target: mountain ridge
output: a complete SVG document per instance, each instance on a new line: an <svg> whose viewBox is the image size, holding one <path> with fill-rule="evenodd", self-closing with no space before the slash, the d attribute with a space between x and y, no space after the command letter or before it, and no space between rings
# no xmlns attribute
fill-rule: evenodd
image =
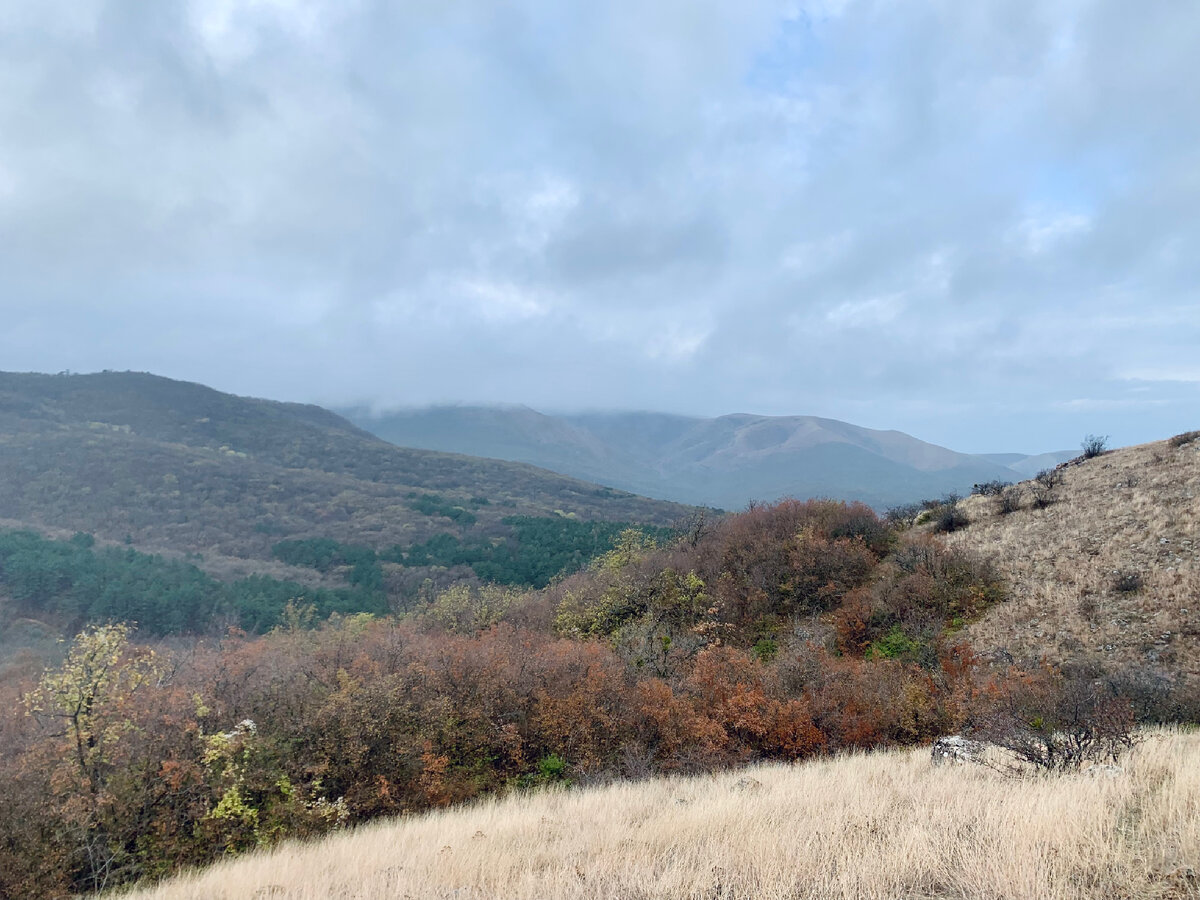
<svg viewBox="0 0 1200 900"><path fill-rule="evenodd" d="M880 508L952 492L967 493L974 483L1029 476L1015 465L1029 458L1015 453L1012 466L981 455L960 453L895 430L869 429L838 420L814 416L765 416L740 412L711 418L647 412L592 412L550 415L525 407L455 405L426 407L379 414L363 408L342 410L354 424L393 443L525 462L648 496L735 509L754 501L771 501L786 496L859 500Z"/></svg>
<svg viewBox="0 0 1200 900"><path fill-rule="evenodd" d="M152 552L203 553L207 565L215 559L271 561L271 546L280 540L323 537L375 547L418 542L442 534L492 536L506 515L574 516L584 520L631 521L664 526L692 511L686 506L640 497L523 464L401 447L387 443L323 407L234 396L202 385L134 372L59 375L0 373L0 518L43 530L76 530ZM428 494L431 513L413 508Z"/></svg>

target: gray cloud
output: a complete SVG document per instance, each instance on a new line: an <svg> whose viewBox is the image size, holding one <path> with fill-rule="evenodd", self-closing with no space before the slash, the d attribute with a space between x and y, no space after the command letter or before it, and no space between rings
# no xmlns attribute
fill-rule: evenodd
<svg viewBox="0 0 1200 900"><path fill-rule="evenodd" d="M905 430L964 449L1069 447L1087 430L1132 443L1195 427L1200 403L1200 276L1199 79L1194 77L1200 13L1171 3L1074 0L1067 4L862 0L565 4L534 0L403 3L355 0L15 0L0 12L0 367L14 369L142 368L245 393L335 403L414 404L442 400L523 402L545 408L630 407L699 412L816 413Z"/></svg>

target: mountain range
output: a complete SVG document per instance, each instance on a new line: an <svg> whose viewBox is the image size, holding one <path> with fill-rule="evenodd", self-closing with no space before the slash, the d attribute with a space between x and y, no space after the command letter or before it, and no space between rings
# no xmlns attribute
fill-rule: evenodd
<svg viewBox="0 0 1200 900"><path fill-rule="evenodd" d="M781 497L825 497L863 501L878 509L953 492L967 493L975 483L1023 479L1076 453L975 455L956 452L893 430L874 430L831 419L811 416L769 416L738 414L706 418L646 412L625 412L548 415L524 406L440 406L380 413L361 408L341 412L361 428L398 445L518 461L647 496L738 510L753 501L771 502Z"/></svg>

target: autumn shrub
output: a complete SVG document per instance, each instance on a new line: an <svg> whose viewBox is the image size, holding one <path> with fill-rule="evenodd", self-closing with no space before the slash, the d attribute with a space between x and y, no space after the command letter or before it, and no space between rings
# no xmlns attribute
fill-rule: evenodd
<svg viewBox="0 0 1200 900"><path fill-rule="evenodd" d="M927 521L931 524L933 533L950 533L964 528L970 524L970 519L959 505L959 498L957 494L950 493L928 509L927 513L920 521Z"/></svg>
<svg viewBox="0 0 1200 900"><path fill-rule="evenodd" d="M1095 674L1111 694L1128 699L1137 722L1145 724L1185 723L1200 726L1200 694L1194 681L1182 676L1171 674L1149 665L1140 665Z"/></svg>
<svg viewBox="0 0 1200 900"><path fill-rule="evenodd" d="M558 600L554 627L563 635L593 636L609 640L625 658L662 676L718 638L749 647L786 629L794 619L833 611L849 592L871 581L881 558L895 541L888 527L866 506L825 501L785 501L774 506L760 506L719 523L671 549L631 543L598 560L587 574L569 578L553 589Z"/></svg>
<svg viewBox="0 0 1200 900"><path fill-rule="evenodd" d="M904 540L889 557L869 591L852 594L833 617L842 650L871 651L874 656L899 656L930 669L938 667L938 648L945 634L975 618L1005 596L1004 585L991 565L963 550L948 548L927 535Z"/></svg>
<svg viewBox="0 0 1200 900"><path fill-rule="evenodd" d="M720 764L725 758L728 735L710 711L698 706L694 697L681 687L678 691L661 678L639 679L634 689L634 698L631 710L633 726L629 748L631 752L623 762L622 769L627 770L630 755L637 761L637 774L647 774L653 771L672 772L698 772Z"/></svg>
<svg viewBox="0 0 1200 900"><path fill-rule="evenodd" d="M845 749L911 744L930 739L964 720L976 663L952 642L956 630L1003 596L1003 587L987 565L926 535L899 536L864 505L789 501L708 525L675 544L662 547L642 532L626 533L587 569L531 594L464 586L429 591L421 605L403 619L344 613L318 622L318 608L284 603L273 631L260 637L233 631L211 642L137 648L126 630L84 633L76 649L98 648L114 662L99 681L88 682L77 654L39 674L16 675L38 716L19 719L0 702L0 797L19 813L19 821L0 820L0 890L19 896L51 896L146 878L275 842L521 788L665 772L702 772L759 759L793 759ZM89 712L72 720L74 705Z"/></svg>
<svg viewBox="0 0 1200 900"><path fill-rule="evenodd" d="M542 680L546 686L535 690L531 720L536 729L539 743L548 751L561 753L574 771L584 774L596 774L610 768L616 761L628 729L625 711L631 705L632 687L624 668L614 654L596 643L561 642Z"/></svg>
<svg viewBox="0 0 1200 900"><path fill-rule="evenodd" d="M1200 430L1195 430L1178 434L1169 439L1168 443L1171 448L1178 448L1187 445L1200 439Z"/></svg>
<svg viewBox="0 0 1200 900"><path fill-rule="evenodd" d="M1018 486L1012 485L1003 489L996 498L996 510L999 515L1009 515L1019 510L1022 496L1021 490Z"/></svg>
<svg viewBox="0 0 1200 900"><path fill-rule="evenodd" d="M521 595L515 590L492 584L476 586L465 583L459 583L440 593L432 603L420 612L426 619L441 628L454 633L475 633L486 629L500 622Z"/></svg>
<svg viewBox="0 0 1200 900"><path fill-rule="evenodd" d="M885 513L884 519L887 524L895 528L906 528L912 525L924 509L923 503L913 502L889 507Z"/></svg>
<svg viewBox="0 0 1200 900"><path fill-rule="evenodd" d="M73 837L58 811L50 808L47 799L52 796L47 754L36 751L39 740L44 738L35 719L23 715L22 696L34 687L27 679L7 678L0 681L0 730L0 798L0 897L53 897L68 894L70 886L70 860L74 852ZM36 757L39 765L31 764Z"/></svg>
<svg viewBox="0 0 1200 900"><path fill-rule="evenodd" d="M814 663L808 675L805 691L814 724L824 737L826 750L860 749L888 745L905 745L919 742L945 732L950 722L950 714L943 695L930 675L917 666L890 659L863 660L851 657L836 657L816 649Z"/></svg>
<svg viewBox="0 0 1200 900"><path fill-rule="evenodd" d="M813 722L806 698L787 697L782 691L775 671L750 654L725 646L713 646L699 654L684 688L722 731L722 748L734 760L762 757L796 759L814 752L824 744L824 736Z"/></svg>
<svg viewBox="0 0 1200 900"><path fill-rule="evenodd" d="M199 863L209 856L196 837L196 825L205 808L207 791L202 770L202 752L194 693L181 677L177 662L148 648L130 645L128 627L118 625L89 628L76 637L61 665L47 670L23 699L36 728L34 737L17 759L18 782L44 774L46 780L37 815L40 827L51 831L46 846L64 848L57 865L62 884L72 892L94 890L140 878L164 874L175 866Z"/></svg>
<svg viewBox="0 0 1200 900"><path fill-rule="evenodd" d="M782 611L826 611L839 604L848 592L865 584L873 573L880 559L863 537L839 537L831 539L807 529L795 538L789 559L794 572L788 584L788 603Z"/></svg>
<svg viewBox="0 0 1200 900"><path fill-rule="evenodd" d="M865 589L859 589L848 594L839 607L832 615L837 649L842 653L862 655L870 644L878 627L876 620L876 604L872 591Z"/></svg>
<svg viewBox="0 0 1200 900"><path fill-rule="evenodd" d="M821 597L816 582L824 576L819 567L833 566L842 590L853 585L864 560L885 554L893 541L889 528L866 505L820 500L800 501L786 500L772 506L754 506L745 513L722 521L696 548L696 569L723 607L729 620L744 623L756 621L764 615L786 615L826 608L829 596ZM822 547L830 549L838 557L837 561L820 559ZM818 566L818 571L805 572L806 565Z"/></svg>
<svg viewBox="0 0 1200 900"><path fill-rule="evenodd" d="M1053 504L1057 499L1056 489L1063 481L1062 470L1057 468L1048 468L1039 472L1030 484L1034 508L1040 509L1045 508Z"/></svg>
<svg viewBox="0 0 1200 900"><path fill-rule="evenodd" d="M1104 684L1085 672L1065 671L1046 665L1029 670L1012 668L987 680L976 696L969 723L972 734L1007 750L1022 762L1041 770L1052 771L1080 769L1085 763L1116 762L1137 740L1135 715L1129 700L1106 689Z"/></svg>
<svg viewBox="0 0 1200 900"><path fill-rule="evenodd" d="M567 635L608 637L647 612L654 590L654 583L663 574L654 553L657 544L641 532L631 530L623 533L612 550L593 561L587 574L575 577L567 582L555 614L554 626L559 633Z"/></svg>

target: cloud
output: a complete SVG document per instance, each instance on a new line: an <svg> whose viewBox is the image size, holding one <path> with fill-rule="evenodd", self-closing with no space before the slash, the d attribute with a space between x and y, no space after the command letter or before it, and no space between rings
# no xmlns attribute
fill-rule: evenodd
<svg viewBox="0 0 1200 900"><path fill-rule="evenodd" d="M974 448L1074 446L1077 432L1107 432L1119 443L1195 426L1194 370L1200 265L1198 81L1191 77L1200 11L1157 0L1130 9L1114 0L940 2L885 0L616 3L336 0L14 0L0 12L0 351L3 368L146 368L238 391L329 402L511 401L551 408L634 407L699 412L822 413Z"/></svg>
<svg viewBox="0 0 1200 900"><path fill-rule="evenodd" d="M1122 372L1121 377L1130 381L1163 382L1175 382L1195 384L1200 385L1200 365L1192 364L1192 365L1150 367L1131 369Z"/></svg>
<svg viewBox="0 0 1200 900"><path fill-rule="evenodd" d="M1039 255L1050 251L1063 242L1087 233L1091 227L1091 220L1088 216L1076 213L1062 212L1045 216L1031 216L1018 224L1013 237L1026 252L1032 255Z"/></svg>
<svg viewBox="0 0 1200 900"><path fill-rule="evenodd" d="M825 314L825 320L838 328L871 328L883 326L893 322L904 310L904 294L900 293L870 298L863 301L841 303Z"/></svg>

